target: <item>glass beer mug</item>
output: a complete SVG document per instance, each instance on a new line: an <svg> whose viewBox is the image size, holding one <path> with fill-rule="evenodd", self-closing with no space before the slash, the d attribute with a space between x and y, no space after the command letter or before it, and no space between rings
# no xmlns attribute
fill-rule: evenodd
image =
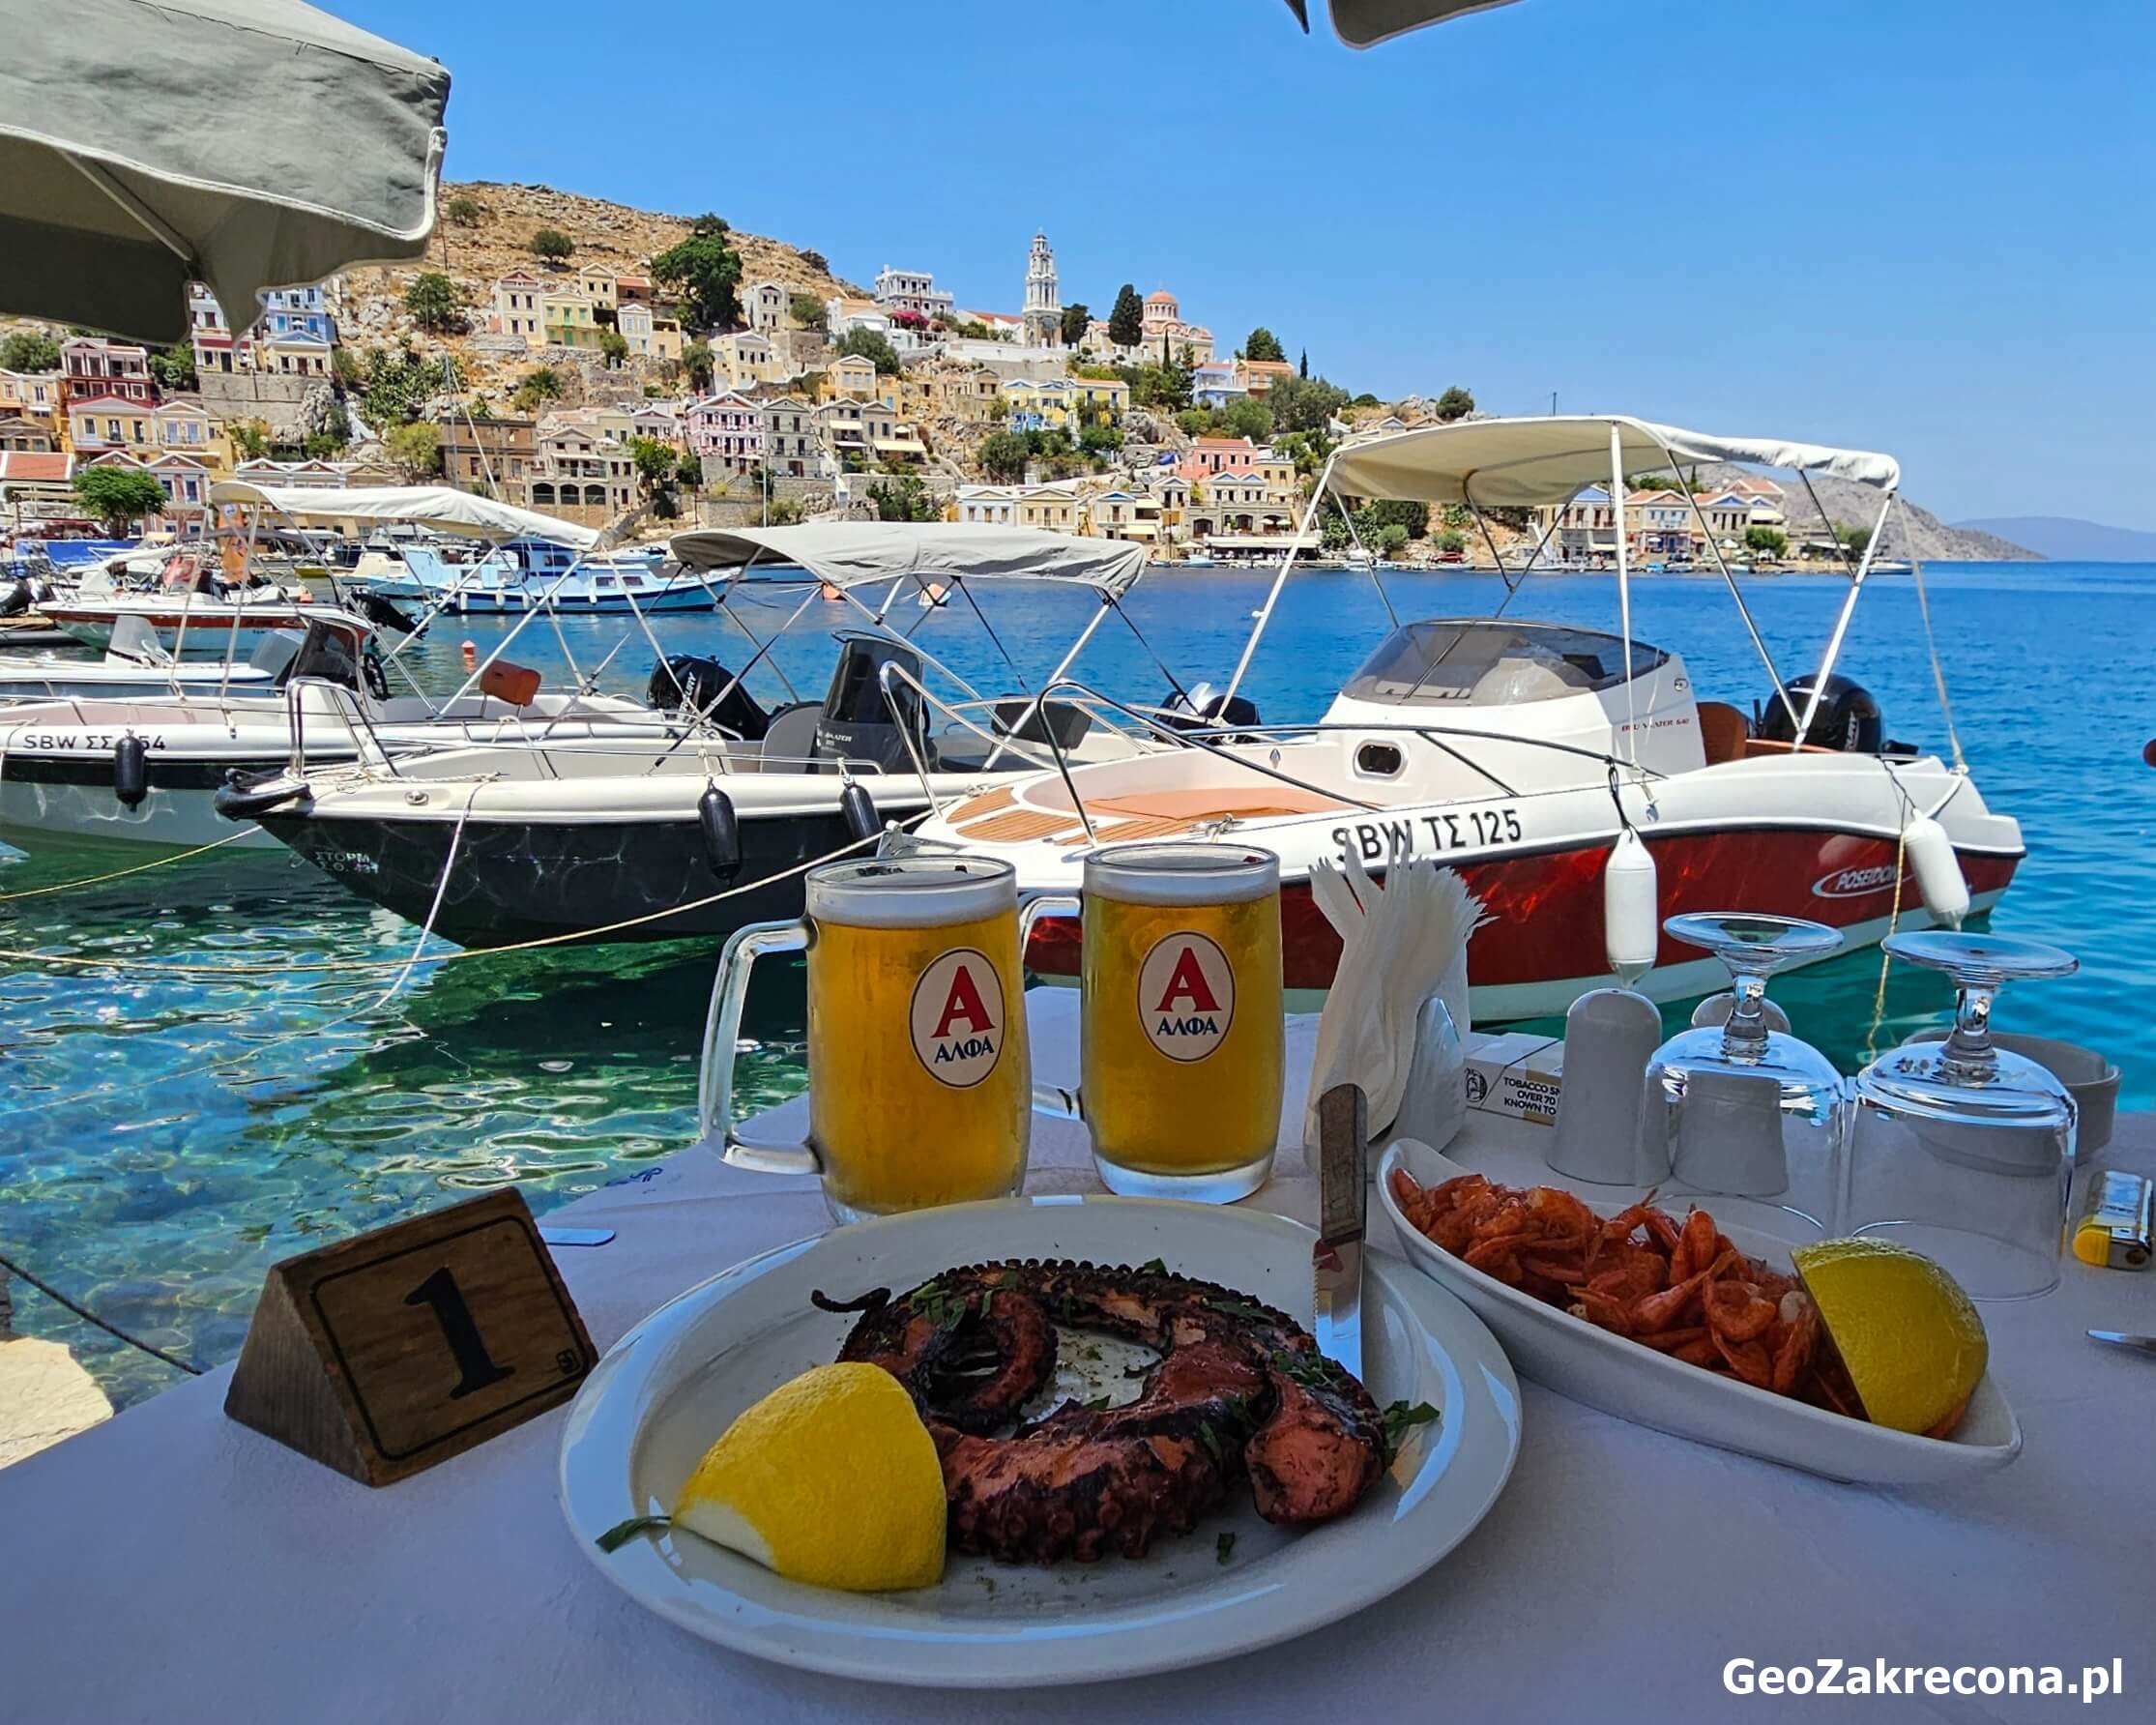
<svg viewBox="0 0 2156 1725"><path fill-rule="evenodd" d="M1079 914L1083 928L1080 1101L1098 1173L1111 1191L1131 1195L1229 1203L1258 1188L1268 1176L1279 1132L1283 1092L1284 1032L1278 858L1254 847L1211 843L1140 843L1094 850L1085 858L1081 899L1035 899L1028 916Z"/></svg>
<svg viewBox="0 0 2156 1725"><path fill-rule="evenodd" d="M827 863L807 873L803 920L747 926L729 939L721 954L705 1045L699 1118L705 1134L723 1133L726 1160L766 1171L820 1173L829 1210L841 1222L930 1206L1011 1196L1022 1187L1029 1145L1032 1089L1023 1000L1015 877L1008 864L985 859L918 857ZM754 960L768 951L807 951L807 1057L810 1126L806 1143L781 1145L743 1140L734 1129L731 1094L734 1052Z"/></svg>

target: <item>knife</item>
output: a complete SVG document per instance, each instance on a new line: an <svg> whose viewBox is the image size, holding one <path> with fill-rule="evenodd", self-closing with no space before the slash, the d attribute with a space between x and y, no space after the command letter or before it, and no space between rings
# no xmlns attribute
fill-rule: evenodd
<svg viewBox="0 0 2156 1725"><path fill-rule="evenodd" d="M2156 1335L2141 1335L2106 1330L2089 1329L2086 1333L2093 1340L2156 1357Z"/></svg>
<svg viewBox="0 0 2156 1725"><path fill-rule="evenodd" d="M1321 1352L1359 1379L1362 1371L1361 1321L1362 1261L1367 1201L1365 1160L1366 1098L1360 1087L1347 1083L1328 1090L1320 1100L1318 1160L1321 1212L1319 1237L1313 1248L1315 1333Z"/></svg>

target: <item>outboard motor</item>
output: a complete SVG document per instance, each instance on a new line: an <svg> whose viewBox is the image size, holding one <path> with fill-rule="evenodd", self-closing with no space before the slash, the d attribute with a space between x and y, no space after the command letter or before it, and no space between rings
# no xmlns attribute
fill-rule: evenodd
<svg viewBox="0 0 2156 1725"><path fill-rule="evenodd" d="M1209 682L1201 682L1187 691L1177 690L1161 703L1160 711L1165 723L1175 728L1188 730L1219 726L1257 725L1260 716L1255 703L1241 694L1226 697L1213 691Z"/></svg>
<svg viewBox="0 0 2156 1725"><path fill-rule="evenodd" d="M11 579L0 582L0 617L13 617L30 609L31 599L29 584L24 580Z"/></svg>
<svg viewBox="0 0 2156 1725"><path fill-rule="evenodd" d="M819 758L867 764L885 773L914 773L916 750L924 761L929 758L925 706L918 690L908 683L895 680L891 698L887 700L882 672L886 665L895 665L918 682L923 665L919 654L903 643L886 636L849 632L840 634L841 649L816 730L816 753Z"/></svg>
<svg viewBox="0 0 2156 1725"><path fill-rule="evenodd" d="M769 729L770 716L722 663L706 656L673 655L656 664L647 685L646 700L653 709L672 716L685 710L707 714L715 723L747 741L762 741Z"/></svg>
<svg viewBox="0 0 2156 1725"><path fill-rule="evenodd" d="M1836 673L1826 677L1805 742L1826 749L1877 755L1885 748L1881 713L1873 695L1852 680ZM1788 744L1795 742L1795 725L1779 696L1770 698L1755 718L1754 734L1766 741ZM1809 701L1815 679L1810 674L1791 680L1786 686L1791 704L1800 717Z"/></svg>
<svg viewBox="0 0 2156 1725"><path fill-rule="evenodd" d="M357 613L381 629L392 630L406 636L412 636L421 632L424 626L416 622L389 600L371 591L363 589L354 594L352 603Z"/></svg>

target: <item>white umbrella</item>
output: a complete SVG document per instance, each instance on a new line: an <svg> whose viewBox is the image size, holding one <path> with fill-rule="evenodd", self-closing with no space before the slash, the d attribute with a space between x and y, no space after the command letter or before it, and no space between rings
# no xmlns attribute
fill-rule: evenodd
<svg viewBox="0 0 2156 1725"><path fill-rule="evenodd" d="M260 288L316 280L356 263L419 257L433 227L450 76L446 69L296 0L20 0L8 6L0 64L0 310L82 324L162 344L187 336L186 284L206 282L235 327L252 324Z"/></svg>
<svg viewBox="0 0 2156 1725"><path fill-rule="evenodd" d="M1334 32L1349 45L1360 48L1451 17L1511 4L1514 0L1329 0ZM1286 0L1307 33L1308 29L1308 0Z"/></svg>

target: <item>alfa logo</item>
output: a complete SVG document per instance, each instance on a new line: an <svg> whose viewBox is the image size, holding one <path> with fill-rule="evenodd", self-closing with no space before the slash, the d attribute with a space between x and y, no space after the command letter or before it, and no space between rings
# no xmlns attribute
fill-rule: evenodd
<svg viewBox="0 0 2156 1725"><path fill-rule="evenodd" d="M1163 1056L1186 1064L1207 1058L1223 1042L1232 1022L1236 992L1233 967L1223 950L1205 934L1180 930L1164 937L1151 948L1139 970L1137 1005L1144 1033Z"/></svg>
<svg viewBox="0 0 2156 1725"><path fill-rule="evenodd" d="M942 954L922 970L910 1005L910 1036L917 1056L932 1077L952 1088L971 1088L986 1078L999 1062L1005 1030L1005 1001L1002 983L994 965L984 953L975 949L955 949Z"/></svg>
<svg viewBox="0 0 2156 1725"><path fill-rule="evenodd" d="M1889 863L1833 871L1814 883L1811 890L1814 896L1824 898L1850 898L1867 896L1891 889L1895 884L1897 872L1895 865Z"/></svg>

